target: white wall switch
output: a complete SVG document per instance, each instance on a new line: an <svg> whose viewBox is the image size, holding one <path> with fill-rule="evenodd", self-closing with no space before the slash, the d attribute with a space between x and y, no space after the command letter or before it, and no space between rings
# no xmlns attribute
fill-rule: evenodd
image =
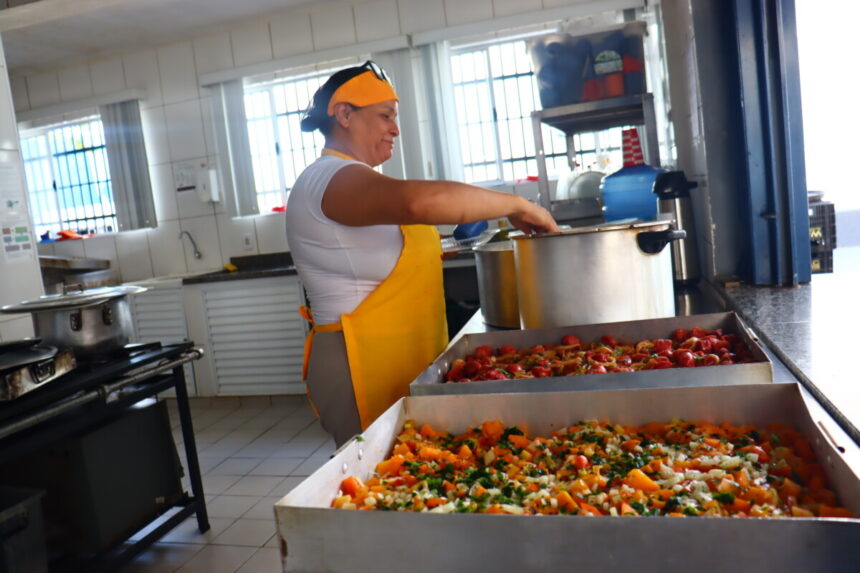
<svg viewBox="0 0 860 573"><path fill-rule="evenodd" d="M247 251L252 251L254 247L253 237L251 233L243 233L243 249Z"/></svg>

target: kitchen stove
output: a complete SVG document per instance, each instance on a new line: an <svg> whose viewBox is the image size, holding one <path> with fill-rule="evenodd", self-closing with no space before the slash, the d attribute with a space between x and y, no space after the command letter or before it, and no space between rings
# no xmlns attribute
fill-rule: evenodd
<svg viewBox="0 0 860 573"><path fill-rule="evenodd" d="M54 380L73 370L76 366L75 358L70 349L59 350L55 347L34 343L28 346L0 349L0 401L13 400Z"/></svg>
<svg viewBox="0 0 860 573"><path fill-rule="evenodd" d="M194 347L193 341L176 344L129 345L114 352L80 362L68 362L69 350L54 350L54 375L48 376L50 369L44 359L36 369L36 378L45 373L45 379L34 388L11 399L0 401L0 465L22 456L43 450L69 436L95 431L105 424L127 415L143 400L169 390L175 392L186 460L185 469L191 485L191 494L185 492L175 504L179 510L160 522L138 541L121 543L96 554L86 556L86 560L58 570L115 571L188 517L196 515L201 533L209 528L184 375L183 364L202 357L202 350ZM58 358L66 361L64 368L58 363ZM29 375L33 377L33 367L28 365Z"/></svg>

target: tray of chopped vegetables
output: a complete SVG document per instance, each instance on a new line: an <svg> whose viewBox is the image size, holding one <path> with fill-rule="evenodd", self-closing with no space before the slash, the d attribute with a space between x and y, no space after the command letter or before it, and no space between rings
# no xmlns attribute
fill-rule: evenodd
<svg viewBox="0 0 860 573"><path fill-rule="evenodd" d="M566 570L595 567L605 570L685 568L694 571L724 571L728 558L735 568L789 571L848 571L860 556L860 478L860 449L804 390L794 383L624 390L404 397L274 506L285 571L387 571Z"/></svg>
<svg viewBox="0 0 860 573"><path fill-rule="evenodd" d="M467 394L699 386L773 382L773 367L758 339L734 312L530 330L508 330L464 335L457 339L410 384L410 395Z"/></svg>

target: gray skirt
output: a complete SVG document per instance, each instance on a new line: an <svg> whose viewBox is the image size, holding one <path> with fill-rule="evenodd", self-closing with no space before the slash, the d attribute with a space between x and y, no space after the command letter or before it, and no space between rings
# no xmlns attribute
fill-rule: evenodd
<svg viewBox="0 0 860 573"><path fill-rule="evenodd" d="M308 366L308 376L306 381L311 399L319 414L322 427L333 436L338 448L352 437L362 431L361 424L352 384L343 332L321 332L315 334Z"/></svg>

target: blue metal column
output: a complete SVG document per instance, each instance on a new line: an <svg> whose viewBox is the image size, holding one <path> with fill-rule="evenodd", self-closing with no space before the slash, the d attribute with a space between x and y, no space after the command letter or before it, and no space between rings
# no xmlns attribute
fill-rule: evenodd
<svg viewBox="0 0 860 573"><path fill-rule="evenodd" d="M811 280L811 267L800 92L794 0L734 0L744 144L745 148L743 169L748 187L748 215L750 259L749 282L760 285L794 285Z"/></svg>

